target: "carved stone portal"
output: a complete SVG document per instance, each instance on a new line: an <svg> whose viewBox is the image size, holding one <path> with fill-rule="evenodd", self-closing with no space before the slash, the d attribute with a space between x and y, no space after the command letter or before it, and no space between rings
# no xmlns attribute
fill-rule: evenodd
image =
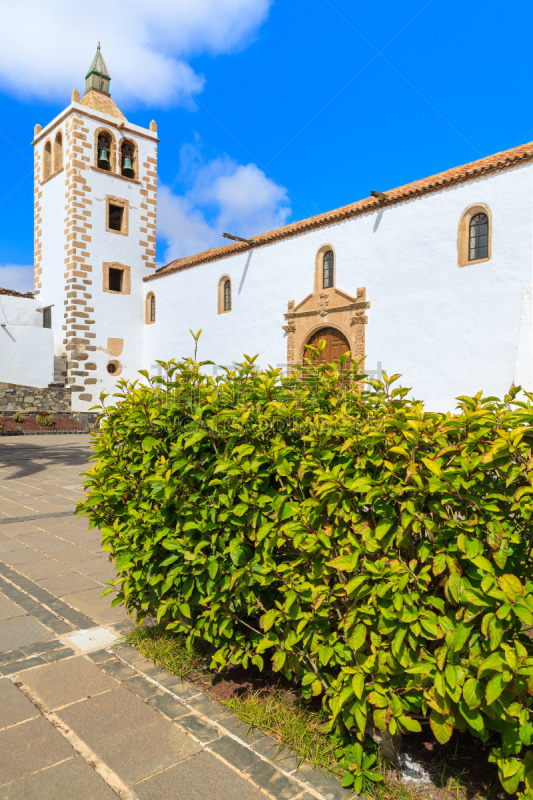
<svg viewBox="0 0 533 800"><path fill-rule="evenodd" d="M369 321L364 311L371 306L366 299L366 288L357 288L357 298L336 288L332 287L311 293L296 307L294 300L288 302L288 311L284 315L287 321L283 328L287 335L287 360L289 371L291 366L302 362L305 355L305 346L316 332L322 327L333 327L342 332L348 341L353 361L362 362L365 356L365 324Z"/></svg>

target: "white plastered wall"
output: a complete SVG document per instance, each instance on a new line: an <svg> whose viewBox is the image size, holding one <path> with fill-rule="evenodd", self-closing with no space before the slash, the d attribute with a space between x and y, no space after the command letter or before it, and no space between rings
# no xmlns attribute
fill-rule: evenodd
<svg viewBox="0 0 533 800"><path fill-rule="evenodd" d="M42 329L42 313L38 311L38 301L30 298L23 298L14 296L0 295L0 382L18 384L40 388L46 387L53 379L53 339L51 329Z"/></svg>
<svg viewBox="0 0 533 800"><path fill-rule="evenodd" d="M531 293L524 289L532 283L532 168L529 164L469 182L218 261L208 263L145 283L145 295L151 290L156 294L157 319L154 325L145 325L144 365L154 373L155 360L192 355L194 346L188 329L203 329L197 357L227 365L241 360L243 352L259 355L260 366L286 364L286 336L282 329L288 300L299 302L312 291L316 250L330 242L336 253L336 286L355 296L358 287L366 287L366 297L370 304L366 329L367 370L376 369L379 361L389 374L402 373L401 384L412 387L414 396L425 401L428 409L453 410L459 395L479 392L503 396L518 375L528 390L533 389L531 371ZM457 266L457 238L459 219L466 208L477 203L486 203L492 211L492 260L462 268ZM232 278L233 311L217 315L218 280L225 272Z"/></svg>

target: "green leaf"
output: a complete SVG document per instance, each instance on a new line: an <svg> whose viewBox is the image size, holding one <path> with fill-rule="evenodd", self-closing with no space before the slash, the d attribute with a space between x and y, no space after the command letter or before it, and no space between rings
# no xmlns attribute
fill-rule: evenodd
<svg viewBox="0 0 533 800"><path fill-rule="evenodd" d="M514 574L506 574L498 578L498 583L500 587L512 603L514 603L518 597L524 594L524 589L519 579Z"/></svg>
<svg viewBox="0 0 533 800"><path fill-rule="evenodd" d="M285 663L286 659L286 652L277 650L272 659L272 667L274 672L279 672L283 667Z"/></svg>
<svg viewBox="0 0 533 800"><path fill-rule="evenodd" d="M435 737L439 743L444 744L449 740L453 732L453 725L450 723L449 718L442 715L435 711L432 711L430 715L430 725Z"/></svg>
<svg viewBox="0 0 533 800"><path fill-rule="evenodd" d="M178 605L179 609L183 615L189 619L191 618L191 613L190 609L189 604L183 602Z"/></svg>
<svg viewBox="0 0 533 800"><path fill-rule="evenodd" d="M480 706L484 693L484 687L482 683L474 678L469 678L465 683L463 687L463 696L466 703L470 709L474 709Z"/></svg>
<svg viewBox="0 0 533 800"><path fill-rule="evenodd" d="M364 675L361 673L356 673L352 678L352 686L355 696L359 699L362 697L364 689L365 683Z"/></svg>
<svg viewBox="0 0 533 800"><path fill-rule="evenodd" d="M502 673L498 673L489 680L486 689L486 699L488 706L495 702L501 694L505 688L505 684Z"/></svg>
<svg viewBox="0 0 533 800"><path fill-rule="evenodd" d="M413 732L421 732L422 729L420 723L416 720L407 716L403 715L398 718L398 721L404 731Z"/></svg>
<svg viewBox="0 0 533 800"><path fill-rule="evenodd" d="M266 632L271 629L277 617L279 612L275 609L270 609L266 614L261 617L260 623L262 628Z"/></svg>
<svg viewBox="0 0 533 800"><path fill-rule="evenodd" d="M471 728L478 733L482 733L485 727L485 721L483 716L477 708L470 708L463 700L460 704L460 710L463 717Z"/></svg>
<svg viewBox="0 0 533 800"><path fill-rule="evenodd" d="M347 638L347 642L350 647L354 650L359 650L364 643L366 639L366 629L365 624L359 623L354 630L351 635Z"/></svg>

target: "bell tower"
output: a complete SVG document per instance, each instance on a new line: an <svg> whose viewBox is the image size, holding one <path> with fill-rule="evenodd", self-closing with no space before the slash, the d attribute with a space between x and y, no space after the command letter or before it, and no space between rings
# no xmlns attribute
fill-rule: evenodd
<svg viewBox="0 0 533 800"><path fill-rule="evenodd" d="M154 271L157 191L157 127L153 120L147 129L129 122L110 96L110 76L99 45L86 77L85 93L80 101L78 90L73 91L70 105L44 128L36 124L34 143L35 245L34 268L34 289L54 333L55 377L71 389L73 411L88 411L97 401L101 391L113 393L118 376L134 379L141 365L144 319L145 291L142 279Z"/></svg>

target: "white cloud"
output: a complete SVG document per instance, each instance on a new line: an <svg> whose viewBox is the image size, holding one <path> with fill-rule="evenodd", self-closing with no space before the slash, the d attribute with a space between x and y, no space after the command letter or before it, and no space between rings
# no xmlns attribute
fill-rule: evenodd
<svg viewBox="0 0 533 800"><path fill-rule="evenodd" d="M212 55L234 52L248 45L267 16L272 0L125 0L88 4L79 0L0 0L0 78L4 89L23 97L57 100L67 100L74 85L83 92L84 79L99 40L111 77L111 92L118 103L139 103L153 107L178 103L189 104L192 96L202 90L205 80L186 62L189 58L204 53Z"/></svg>
<svg viewBox="0 0 533 800"><path fill-rule="evenodd" d="M242 165L226 156L203 162L199 148L194 145L185 145L181 152L181 170L179 178L186 188L182 194L176 194L168 186L160 185L158 189L158 233L166 243L163 263L210 248L229 244L220 234L227 232L247 238L285 225L291 213L286 189L269 178L253 163Z"/></svg>
<svg viewBox="0 0 533 800"><path fill-rule="evenodd" d="M7 264L5 265L0 265L0 287L15 290L24 293L28 292L33 292L34 285L33 274L33 265L23 265Z"/></svg>

